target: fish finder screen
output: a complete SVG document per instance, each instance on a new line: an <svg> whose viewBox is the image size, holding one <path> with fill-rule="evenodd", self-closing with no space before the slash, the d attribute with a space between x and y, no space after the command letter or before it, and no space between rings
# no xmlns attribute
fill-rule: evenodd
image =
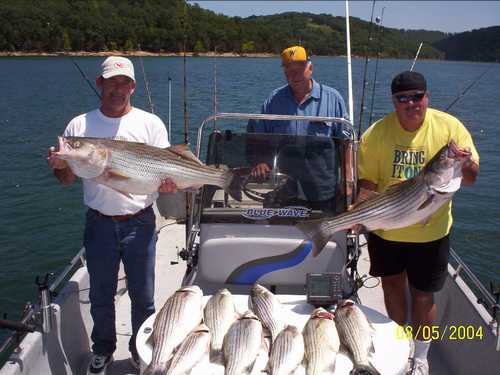
<svg viewBox="0 0 500 375"><path fill-rule="evenodd" d="M315 278L311 278L309 286L309 295L313 297L325 297L330 295L330 279L326 277L313 277Z"/></svg>

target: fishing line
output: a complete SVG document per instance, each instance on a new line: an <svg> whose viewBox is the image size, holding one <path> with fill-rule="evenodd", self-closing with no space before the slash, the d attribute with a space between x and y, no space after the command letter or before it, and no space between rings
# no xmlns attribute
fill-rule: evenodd
<svg viewBox="0 0 500 375"><path fill-rule="evenodd" d="M154 107L150 90L149 85L148 79L147 79L145 70L142 57L143 56L139 55L139 59L141 67L144 82L145 88L147 94L150 110L151 113L154 114ZM138 45L139 51L141 51L141 49L140 44Z"/></svg>
<svg viewBox="0 0 500 375"><path fill-rule="evenodd" d="M484 71L465 89L448 105L444 111L447 112L451 109L451 107L455 104L466 94L468 90L470 90L474 85L476 83L494 66L492 65L491 65Z"/></svg>
<svg viewBox="0 0 500 375"><path fill-rule="evenodd" d="M364 68L363 81L362 94L360 104L360 109L358 129L358 140L361 136L362 118L363 118L364 106L365 90L367 82L367 75L368 59L369 61L368 54L368 46L372 39L373 17L374 13L374 9L376 0L373 0L372 4L369 33L368 36L367 44L365 48L365 63Z"/></svg>
<svg viewBox="0 0 500 375"><path fill-rule="evenodd" d="M82 76L88 84L90 88L94 91L94 93L98 96L99 100L101 100L101 96L90 81L87 77L86 75L75 60L71 57L71 60L76 67L79 71Z"/></svg>

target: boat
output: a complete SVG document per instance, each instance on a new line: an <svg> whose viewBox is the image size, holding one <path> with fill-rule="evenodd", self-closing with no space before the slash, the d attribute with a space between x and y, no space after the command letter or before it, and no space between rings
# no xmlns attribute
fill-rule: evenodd
<svg viewBox="0 0 500 375"><path fill-rule="evenodd" d="M235 294L240 311L246 309L249 289L256 281L266 286L285 304L289 319L300 327L312 311L312 304L325 305L346 298L352 298L363 310L375 327L376 336L374 363L381 374L402 374L406 372L412 334L387 318L379 278L368 277L369 261L364 237L343 231L336 234L319 255L313 254L311 245L295 226L299 221L334 215L346 210L352 200L356 182L356 136L349 140L322 137L248 133L244 126L249 119L290 120L340 122L352 127L349 121L339 118L308 117L234 113L215 113L204 120L198 128L196 155L209 164L222 164L237 168L249 168L258 160L265 160L273 168L263 181L247 177L244 188L244 200L237 202L220 189L206 186L197 193L161 194L155 205L158 234L156 268L155 302L158 310L181 285L200 285L206 298L224 286ZM84 375L90 359L90 336L92 325L89 301L89 277L82 247L62 273L52 280L47 276L38 280L39 303L27 305L20 322L0 320L0 326L13 331L0 346L0 358L4 359L0 375L40 374L61 375ZM436 296L438 319L428 336L433 338L429 358L430 374L498 374L500 370L500 320L499 291L486 289L452 249L445 286ZM335 178L335 212L328 212L297 201L303 195L289 196L286 188L299 180L308 182L304 168L304 160L316 157L318 153L331 159ZM114 361L107 369L107 375L122 375L136 372L129 362L128 341L131 335L130 306L124 272L121 268L116 297L117 350L114 354ZM151 346L148 340L155 315L144 322L136 340L143 371L151 356ZM333 374L347 374L352 368L352 361L343 353ZM266 363L264 354L259 365L254 366L255 373L260 373ZM210 367L214 374L223 373L220 368ZM349 165L346 161L349 155L355 164ZM206 366L196 370L207 374Z"/></svg>
<svg viewBox="0 0 500 375"><path fill-rule="evenodd" d="M249 289L256 281L267 286L293 310L297 324L305 324L304 318L311 312L304 289L311 274L329 275L339 282L333 294L340 298L352 298L361 305L381 336L376 363L388 374L403 374L410 351L409 334L387 318L379 279L368 277L369 260L364 239L344 232L338 233L321 254L314 258L303 234L294 226L298 221L332 214L317 209L280 203L280 191L291 178L291 172L297 169L305 149L322 150L334 159L338 175L337 188L336 207L339 212L346 208L351 198L347 193L352 182L346 179L345 152L354 152L355 141L318 137L247 133L243 127L238 130L233 122L226 127L220 126L221 122L234 119L262 119L285 120L290 116L220 113L207 117L199 127L196 151L199 157L204 149L208 163L248 168L258 158L267 158L273 169L265 181L258 182L249 178L245 185L243 202L235 201L221 190L206 186L198 193L189 195L189 215L185 215L183 201L163 193L155 206L158 219L157 272L155 295L156 306L160 307L172 293L182 285L199 285L206 296L225 286L239 297L240 309L244 309ZM89 281L85 264L84 249L81 249L63 272L48 286L47 279L39 280L40 303L28 306L21 323L6 322L16 331L1 345L2 352L14 347L0 370L0 375L29 374L84 374L90 357L90 334L92 325L88 297ZM458 256L452 251L445 288L436 295L439 316L435 326L440 329L428 335L437 335L431 347L429 359L431 374L473 374L480 365L482 374L497 374L500 367L500 342L498 332L498 297L487 291ZM124 275L121 270L116 300L118 348L107 374L130 374L135 370L128 363L128 340L131 334L129 318L130 305ZM151 349L146 340L152 326L152 317L145 322L137 340L144 368ZM322 121L347 121L343 119L294 117L298 119ZM209 122L217 120L217 127L209 131ZM348 359L342 368L349 369Z"/></svg>

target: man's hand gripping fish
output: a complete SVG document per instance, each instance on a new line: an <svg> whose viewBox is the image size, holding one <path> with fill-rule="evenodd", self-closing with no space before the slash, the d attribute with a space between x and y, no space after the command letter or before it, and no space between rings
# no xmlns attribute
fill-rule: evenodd
<svg viewBox="0 0 500 375"><path fill-rule="evenodd" d="M471 152L460 149L453 140L449 144L443 147L425 166L418 175L404 182L388 187L387 190L361 203L352 210L341 214L335 217L308 221L297 224L298 228L313 242L313 256L318 255L334 233L361 225L366 231L395 229L401 228L421 222L425 222L444 204L450 200L455 192L460 188L462 176L462 166L471 156Z"/></svg>
<svg viewBox="0 0 500 375"><path fill-rule="evenodd" d="M243 180L239 175L225 166L216 167L204 165L190 150L187 145L177 145L162 149L140 143L108 139L84 137L59 137L59 149L57 156L66 161L73 172L79 177L93 180L125 194L149 194L157 191L162 181L169 178L176 184L179 189L198 188L206 184L218 186L223 189L236 200L241 201L242 195L241 191Z"/></svg>

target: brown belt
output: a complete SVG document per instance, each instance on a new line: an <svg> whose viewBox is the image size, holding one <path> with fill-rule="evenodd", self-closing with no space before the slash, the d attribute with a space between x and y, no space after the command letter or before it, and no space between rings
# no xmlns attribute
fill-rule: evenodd
<svg viewBox="0 0 500 375"><path fill-rule="evenodd" d="M106 215L94 209L90 208L88 208L98 216L102 217L109 218L115 221L125 221L129 220L134 217L138 216L145 212L152 207L150 205L146 207L133 214L115 215Z"/></svg>

